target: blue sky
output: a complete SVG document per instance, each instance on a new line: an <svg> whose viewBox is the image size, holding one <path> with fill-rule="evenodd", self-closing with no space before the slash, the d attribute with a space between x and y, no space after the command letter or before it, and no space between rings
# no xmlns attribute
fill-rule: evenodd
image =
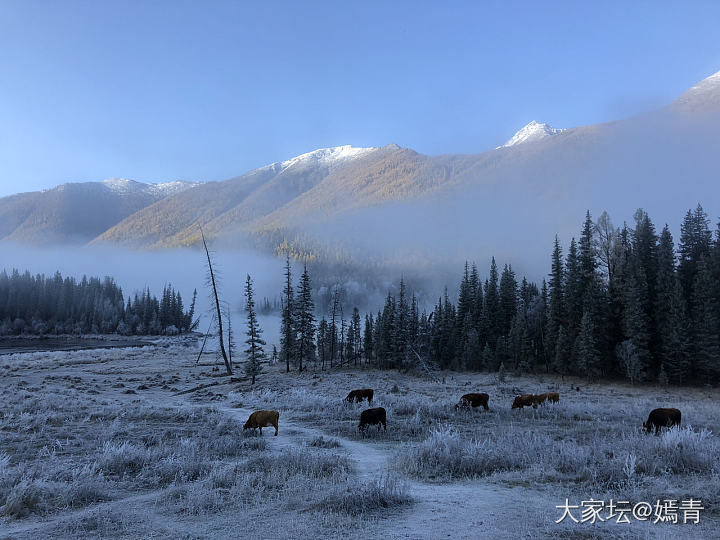
<svg viewBox="0 0 720 540"><path fill-rule="evenodd" d="M22 1L0 0L0 196L50 187L64 182L98 180L113 176L152 182L174 180L219 180L320 147L341 145L378 146L393 142L429 154L482 152L501 143L533 118L563 128L628 116L667 103L694 83L720 69L720 41L716 31L720 17L720 2L447 2L365 2L344 6L337 2L196 2Z"/></svg>

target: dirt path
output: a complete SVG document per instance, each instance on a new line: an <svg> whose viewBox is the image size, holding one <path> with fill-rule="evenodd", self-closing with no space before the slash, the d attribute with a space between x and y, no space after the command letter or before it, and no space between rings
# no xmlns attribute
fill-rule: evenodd
<svg viewBox="0 0 720 540"><path fill-rule="evenodd" d="M422 539L487 537L492 538L523 538L526 530L524 523L537 523L543 521L543 514L554 516L554 501L529 491L527 487L519 488L508 488L480 481L454 482L450 484L428 484L405 479L409 493L416 502L409 510L399 511L378 525L383 538L403 538ZM366 443L324 433L321 429L307 426L281 415L279 435L274 437L272 428L267 428L263 433L271 449L296 448L304 445L317 436L331 437L339 441L350 459L355 463L355 471L360 480L369 481L386 476L393 451L378 444ZM243 423L252 411L250 409L222 407L221 409Z"/></svg>

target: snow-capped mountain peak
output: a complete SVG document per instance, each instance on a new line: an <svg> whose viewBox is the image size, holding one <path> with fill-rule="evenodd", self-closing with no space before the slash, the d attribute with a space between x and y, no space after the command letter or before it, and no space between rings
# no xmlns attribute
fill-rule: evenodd
<svg viewBox="0 0 720 540"><path fill-rule="evenodd" d="M142 192L151 194L159 198L172 194L180 192L198 185L199 183L182 181L176 181L161 183L144 183L124 178L110 178L102 181L102 185L114 192L124 194Z"/></svg>
<svg viewBox="0 0 720 540"><path fill-rule="evenodd" d="M556 135L565 130L555 128L545 123L540 123L534 120L533 120L518 131L504 144L500 147L508 147L527 142L535 141L547 138Z"/></svg>
<svg viewBox="0 0 720 540"><path fill-rule="evenodd" d="M139 182L129 179L112 177L101 182L107 188L113 191L123 193L141 190L145 185Z"/></svg>
<svg viewBox="0 0 720 540"><path fill-rule="evenodd" d="M720 105L720 70L693 86L678 97L674 104L683 107L691 109L696 108L701 109L709 109L717 110Z"/></svg>
<svg viewBox="0 0 720 540"><path fill-rule="evenodd" d="M299 164L306 164L331 166L338 163L358 158L376 150L376 147L362 148L346 145L335 147L318 149L292 158L281 163L281 169L284 170L292 166L296 166Z"/></svg>

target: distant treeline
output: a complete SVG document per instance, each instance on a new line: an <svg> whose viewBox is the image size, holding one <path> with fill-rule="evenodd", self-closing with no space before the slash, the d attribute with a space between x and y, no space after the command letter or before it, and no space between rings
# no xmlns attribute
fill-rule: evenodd
<svg viewBox="0 0 720 540"><path fill-rule="evenodd" d="M667 224L659 234L647 213L638 209L632 226L614 227L606 212L595 223L588 212L578 241L573 238L565 255L556 237L552 254L549 279L538 285L524 278L519 281L509 264L500 270L493 258L487 280L481 281L476 265L465 265L456 303L450 300L446 289L431 314L419 312L415 295L409 295L402 279L398 295L388 294L384 307L376 315L366 314L362 328L357 308L347 321L336 301L331 318L320 320L315 347L302 353L302 361L319 361L324 366L371 363L381 368L407 368L420 362L446 369L526 372L549 372L589 377L628 378L631 382L658 381L664 384L713 383L720 381L720 226L713 237L708 216L700 205L684 217L677 251ZM296 304L290 284L290 270L288 261L283 307L283 325L280 357L289 364L297 360ZM302 332L315 335L314 325Z"/></svg>
<svg viewBox="0 0 720 540"><path fill-rule="evenodd" d="M189 311L185 311L180 293L174 290L171 284L165 287L160 301L148 289L124 301L122 290L109 276L103 279L83 277L79 282L71 277L63 277L59 272L50 278L41 274L33 276L27 271L22 274L16 269L9 276L4 269L0 274L0 335L38 334L81 334L116 333L126 335L142 335L175 334L188 331L192 327L196 296L195 291Z"/></svg>

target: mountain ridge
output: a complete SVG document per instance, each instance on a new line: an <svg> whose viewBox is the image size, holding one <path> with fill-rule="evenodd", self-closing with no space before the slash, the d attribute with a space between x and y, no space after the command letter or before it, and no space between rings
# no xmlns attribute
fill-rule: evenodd
<svg viewBox="0 0 720 540"><path fill-rule="evenodd" d="M276 249L279 240L303 231L330 229L350 216L366 213L372 209L423 200L446 201L454 197L492 213L502 204L512 205L510 194L520 198L532 196L545 203L572 196L587 207L610 200L600 187L609 178L616 178L608 190L639 191L646 186L648 174L670 175L684 173L677 165L683 161L700 170L696 157L681 159L690 142L700 148L720 136L714 124L707 122L699 132L696 121L706 113L709 117L720 111L720 71L694 85L666 107L633 118L560 130L532 120L503 145L477 154L429 156L394 144L362 148L348 145L318 149L219 182L144 184L125 179L109 179L101 183L67 184L42 192L20 194L0 199L0 238L38 243L73 241L154 249L198 245L200 226L209 238L226 237L238 242L247 237L273 237ZM62 208L91 208L86 223L62 224L74 214ZM82 202L62 201L62 193L76 195ZM558 219L545 216L544 220L558 228ZM458 218L446 207L449 223ZM82 184L90 194L76 194ZM89 201L100 194L100 205ZM670 166L657 165L665 159ZM39 201L40 195L53 201ZM351 227L347 235L357 234ZM58 231L47 232L50 225Z"/></svg>

